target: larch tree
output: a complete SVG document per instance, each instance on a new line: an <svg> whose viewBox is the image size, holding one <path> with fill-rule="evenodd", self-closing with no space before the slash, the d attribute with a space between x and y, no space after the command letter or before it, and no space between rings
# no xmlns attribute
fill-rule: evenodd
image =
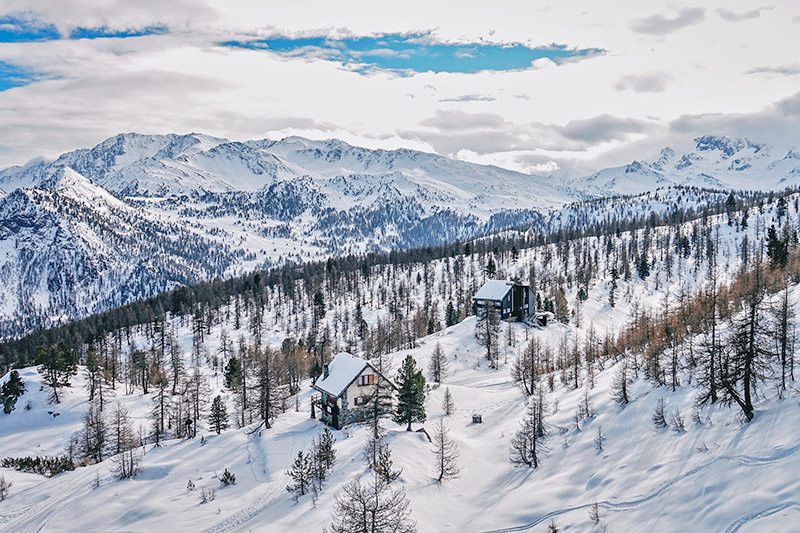
<svg viewBox="0 0 800 533"><path fill-rule="evenodd" d="M450 416L455 409L455 405L449 387L447 387L444 393L442 403L442 411L445 416Z"/></svg>
<svg viewBox="0 0 800 533"><path fill-rule="evenodd" d="M436 459L435 465L438 476L436 480L440 483L446 480L457 477L460 473L460 469L458 461L460 454L456 442L449 435L449 431L443 419L439 419L437 423L433 438L433 452Z"/></svg>
<svg viewBox="0 0 800 533"><path fill-rule="evenodd" d="M329 527L323 530L327 533L416 533L416 523L411 517L411 507L403 489L399 487L393 487L381 476L374 472L370 482L364 484L359 477L344 487L343 492L336 497Z"/></svg>
<svg viewBox="0 0 800 533"><path fill-rule="evenodd" d="M448 362L439 342L437 342L431 355L428 370L434 382L439 383L446 377L448 369Z"/></svg>

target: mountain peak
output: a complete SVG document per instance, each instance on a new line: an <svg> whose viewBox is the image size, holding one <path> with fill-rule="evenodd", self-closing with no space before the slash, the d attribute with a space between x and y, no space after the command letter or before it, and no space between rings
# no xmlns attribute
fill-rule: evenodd
<svg viewBox="0 0 800 533"><path fill-rule="evenodd" d="M754 153L757 153L763 149L764 145L755 144L746 138L708 135L695 138L696 150L701 151L709 151L713 150L722 152L724 157L730 157L743 150L750 148L754 150Z"/></svg>

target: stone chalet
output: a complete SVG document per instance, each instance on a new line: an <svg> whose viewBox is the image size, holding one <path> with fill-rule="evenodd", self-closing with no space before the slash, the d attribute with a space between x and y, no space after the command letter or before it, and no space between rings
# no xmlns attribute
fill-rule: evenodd
<svg viewBox="0 0 800 533"><path fill-rule="evenodd" d="M385 377L367 361L351 355L345 352L341 352L335 356L329 365L325 365L323 374L312 387L321 393L321 397L317 405L321 408L320 420L338 429L347 424L364 420L366 416L366 409L378 383L391 387L393 391L397 390L397 386ZM392 405L387 405L382 408L383 412L391 411Z"/></svg>

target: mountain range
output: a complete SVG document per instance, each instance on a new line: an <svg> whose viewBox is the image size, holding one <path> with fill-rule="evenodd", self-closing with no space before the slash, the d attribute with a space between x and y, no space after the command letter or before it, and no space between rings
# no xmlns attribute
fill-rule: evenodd
<svg viewBox="0 0 800 533"><path fill-rule="evenodd" d="M315 141L298 137L236 142L197 133L185 135L146 135L131 133L114 136L91 148L68 152L53 160L39 160L0 171L0 324L0 337L15 335L43 325L51 325L156 293L180 284L236 274L289 261L301 261L374 250L388 250L442 244L516 226L533 224L564 215L558 209L569 205L569 220L580 220L581 201L624 194L634 195L676 185L720 189L783 189L800 181L800 150L783 151L745 139L707 136L695 139L695 150L681 155L666 147L655 161L639 161L561 183L548 176L526 174L492 166L478 165L409 149L377 150L355 147L338 140ZM644 212L665 202L662 197L647 196L635 206ZM670 201L694 202L690 192L679 192Z"/></svg>

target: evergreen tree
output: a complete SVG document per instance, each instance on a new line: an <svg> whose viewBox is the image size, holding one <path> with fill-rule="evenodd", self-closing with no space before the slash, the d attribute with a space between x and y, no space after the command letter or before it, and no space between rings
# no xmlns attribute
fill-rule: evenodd
<svg viewBox="0 0 800 533"><path fill-rule="evenodd" d="M387 443L379 443L378 448L377 460L374 469L375 472L383 478L386 482L390 483L398 478L401 474L403 470L393 470L393 461L391 458L391 449Z"/></svg>
<svg viewBox="0 0 800 533"><path fill-rule="evenodd" d="M225 387L231 390L236 390L240 386L242 378L242 368L240 360L233 355L225 366L223 373Z"/></svg>
<svg viewBox="0 0 800 533"><path fill-rule="evenodd" d="M209 415L209 422L213 430L219 435L223 429L227 429L228 425L228 417L225 403L221 395L217 395L212 402Z"/></svg>
<svg viewBox="0 0 800 533"><path fill-rule="evenodd" d="M744 417L748 422L754 418L754 408L751 395L759 382L764 380L768 370L769 360L774 354L769 351L769 333L763 325L763 303L766 290L766 286L760 252L753 253L751 268L740 275L740 282L743 289L742 312L734 319L730 343L731 349L719 372L721 387L721 400L726 404L736 403L741 409Z"/></svg>
<svg viewBox="0 0 800 533"><path fill-rule="evenodd" d="M783 268L786 266L788 259L788 241L785 240L778 236L775 226L771 225L769 229L766 243L767 255L770 260L770 266L773 268Z"/></svg>
<svg viewBox="0 0 800 533"><path fill-rule="evenodd" d="M294 494L295 500L300 496L305 495L309 490L311 486L313 475L313 469L312 462L308 454L301 450L287 473L293 482L285 488L287 491Z"/></svg>
<svg viewBox="0 0 800 533"><path fill-rule="evenodd" d="M70 378L76 374L77 370L77 361L74 353L63 340L59 343L49 346L39 346L37 353L37 362L40 366L39 371L43 376L44 383L50 387L49 399L50 403L60 403L59 388L70 386Z"/></svg>
<svg viewBox="0 0 800 533"><path fill-rule="evenodd" d="M627 357L623 357L621 362L618 366L612 382L612 398L618 405L623 407L629 403L628 384L628 362Z"/></svg>
<svg viewBox="0 0 800 533"><path fill-rule="evenodd" d="M398 373L399 391L398 405L394 417L395 422L400 423L407 423L407 431L411 431L411 422L424 422L426 418L424 403L424 386L425 380L421 370L417 369L416 362L412 355L407 355Z"/></svg>
<svg viewBox="0 0 800 533"><path fill-rule="evenodd" d="M326 479L328 473L332 468L336 460L336 451L334 448L335 438L329 428L325 427L323 431L314 440L312 444L312 453L313 475L314 479L320 483Z"/></svg>
<svg viewBox="0 0 800 533"><path fill-rule="evenodd" d="M2 386L0 390L0 404L2 404L4 413L9 414L14 410L17 400L26 390L25 385L17 370L12 370L7 381Z"/></svg>

